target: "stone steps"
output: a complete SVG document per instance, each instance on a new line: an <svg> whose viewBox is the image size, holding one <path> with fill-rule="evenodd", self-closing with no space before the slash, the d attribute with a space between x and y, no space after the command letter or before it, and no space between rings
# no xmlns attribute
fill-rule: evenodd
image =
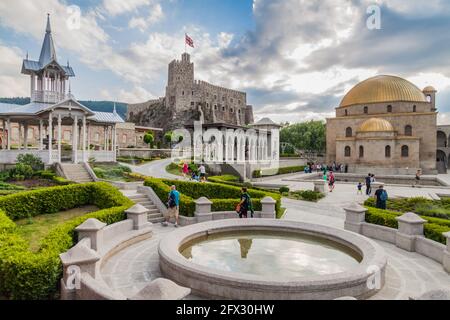
<svg viewBox="0 0 450 320"><path fill-rule="evenodd" d="M66 176L69 180L79 183L82 183L93 182L93 180L89 173L86 169L82 164L61 164L61 165Z"/></svg>
<svg viewBox="0 0 450 320"><path fill-rule="evenodd" d="M149 210L148 217L148 221L152 223L159 223L165 221L165 219L162 214L157 207L146 195L138 193L131 195L127 197L135 203L143 206Z"/></svg>

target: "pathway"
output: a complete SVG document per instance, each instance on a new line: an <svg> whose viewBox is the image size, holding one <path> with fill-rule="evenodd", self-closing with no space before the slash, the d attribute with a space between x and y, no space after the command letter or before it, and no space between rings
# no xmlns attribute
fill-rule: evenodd
<svg viewBox="0 0 450 320"><path fill-rule="evenodd" d="M157 178L163 178L167 179L178 180L182 177L171 174L166 171L166 167L173 161L169 158L167 159L157 160L138 166L123 163L123 165L128 166L133 172L148 176L151 176Z"/></svg>

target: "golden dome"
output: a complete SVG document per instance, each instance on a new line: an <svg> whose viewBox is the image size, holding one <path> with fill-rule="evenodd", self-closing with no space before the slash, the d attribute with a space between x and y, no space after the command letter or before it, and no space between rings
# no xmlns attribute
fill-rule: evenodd
<svg viewBox="0 0 450 320"><path fill-rule="evenodd" d="M424 88L423 91L424 92L436 92L437 90L432 86L428 86Z"/></svg>
<svg viewBox="0 0 450 320"><path fill-rule="evenodd" d="M397 101L418 102L427 102L426 98L422 91L416 86L410 82L402 78L394 76L381 75L379 76L373 77L359 83L348 92L341 102L340 107L347 107L353 105L361 105L375 103L393 102Z"/></svg>
<svg viewBox="0 0 450 320"><path fill-rule="evenodd" d="M390 122L384 119L378 118L371 118L363 123L360 127L358 131L359 132L390 132L394 131L394 129Z"/></svg>

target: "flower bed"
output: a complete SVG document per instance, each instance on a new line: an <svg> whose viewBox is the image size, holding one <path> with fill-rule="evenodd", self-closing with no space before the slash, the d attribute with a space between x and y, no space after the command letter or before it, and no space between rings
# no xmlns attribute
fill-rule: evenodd
<svg viewBox="0 0 450 320"><path fill-rule="evenodd" d="M74 230L77 226L89 218L95 218L108 224L114 223L125 219L125 210L132 206L132 202L108 183L96 183L80 184L48 188L11 195L0 198L0 294L12 299L46 299L54 297L57 290L58 282L62 274L62 269L59 254L66 251L73 246L77 239ZM50 230L46 237L42 239L37 253L30 252L29 244L16 232L17 225L12 221L20 219L49 213L53 213L89 204L95 205L101 210L72 219Z"/></svg>

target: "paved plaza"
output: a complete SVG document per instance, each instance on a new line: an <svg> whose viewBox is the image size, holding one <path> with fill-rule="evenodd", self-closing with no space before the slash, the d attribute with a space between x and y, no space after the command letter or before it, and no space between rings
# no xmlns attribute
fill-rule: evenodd
<svg viewBox="0 0 450 320"><path fill-rule="evenodd" d="M380 300L387 299L407 299L418 296L430 290L450 288L450 277L438 263L417 253L408 252L398 248L394 245L380 241L375 241L384 248L388 259L388 264L386 272L386 283L383 289L370 299ZM106 281L111 287L120 291L126 296L130 297L134 295L148 283L161 276L157 249L160 239L175 229L171 226L165 227L154 225L154 236L150 239L134 245L114 256L105 264L102 270L102 274ZM356 186L338 183L334 192L327 194L327 197L316 203L287 199L283 199L282 205L288 210L282 219L314 223L343 229L345 216L343 208L354 202L363 203L368 197L356 194ZM388 186L387 189L391 197L400 196L408 197L419 196L430 197L430 193L450 193L448 188L417 188L393 186ZM308 182L284 181L288 178L266 179L267 183L283 183L289 185L291 190L312 189L313 184ZM134 191L127 191L125 195L130 196ZM191 300L198 297L190 296ZM289 179L295 178L295 175Z"/></svg>

